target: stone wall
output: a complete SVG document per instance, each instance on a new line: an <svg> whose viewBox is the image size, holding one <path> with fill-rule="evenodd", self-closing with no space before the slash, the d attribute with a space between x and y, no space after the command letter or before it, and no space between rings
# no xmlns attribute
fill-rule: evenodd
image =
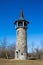
<svg viewBox="0 0 43 65"><path fill-rule="evenodd" d="M16 49L15 54L16 58L15 56L16 60L17 58L18 57L18 59L24 60L27 59L27 40L26 36L27 38L26 30L23 28L18 28L16 31ZM18 55L18 56L17 56L17 55Z"/></svg>

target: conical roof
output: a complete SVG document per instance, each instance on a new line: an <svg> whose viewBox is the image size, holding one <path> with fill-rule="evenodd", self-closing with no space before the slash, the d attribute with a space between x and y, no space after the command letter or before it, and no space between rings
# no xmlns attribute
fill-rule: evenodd
<svg viewBox="0 0 43 65"><path fill-rule="evenodd" d="M23 12L21 8L20 10L20 15L19 20L24 20Z"/></svg>

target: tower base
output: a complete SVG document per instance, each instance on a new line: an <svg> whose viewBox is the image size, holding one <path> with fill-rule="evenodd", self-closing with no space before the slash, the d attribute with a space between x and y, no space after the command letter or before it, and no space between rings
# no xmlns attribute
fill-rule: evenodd
<svg viewBox="0 0 43 65"><path fill-rule="evenodd" d="M27 60L27 54L26 53L22 53L22 54L18 51L16 49L15 54L15 60Z"/></svg>

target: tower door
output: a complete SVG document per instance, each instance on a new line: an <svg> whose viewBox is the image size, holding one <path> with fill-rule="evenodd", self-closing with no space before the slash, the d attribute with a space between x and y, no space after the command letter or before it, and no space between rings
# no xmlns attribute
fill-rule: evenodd
<svg viewBox="0 0 43 65"><path fill-rule="evenodd" d="M17 50L16 53L16 57L19 58L19 55Z"/></svg>
<svg viewBox="0 0 43 65"><path fill-rule="evenodd" d="M19 59L20 59L20 53L21 55L20 50L19 50L17 51L16 52L16 58Z"/></svg>

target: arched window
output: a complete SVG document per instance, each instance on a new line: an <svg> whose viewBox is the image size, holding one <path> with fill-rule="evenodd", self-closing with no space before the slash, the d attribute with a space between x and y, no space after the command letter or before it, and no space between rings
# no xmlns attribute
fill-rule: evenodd
<svg viewBox="0 0 43 65"><path fill-rule="evenodd" d="M24 26L27 26L26 22L24 22Z"/></svg>
<svg viewBox="0 0 43 65"><path fill-rule="evenodd" d="M23 55L23 53L20 54Z"/></svg>
<svg viewBox="0 0 43 65"><path fill-rule="evenodd" d="M18 24L18 26L23 26L23 22L22 24L21 20Z"/></svg>

